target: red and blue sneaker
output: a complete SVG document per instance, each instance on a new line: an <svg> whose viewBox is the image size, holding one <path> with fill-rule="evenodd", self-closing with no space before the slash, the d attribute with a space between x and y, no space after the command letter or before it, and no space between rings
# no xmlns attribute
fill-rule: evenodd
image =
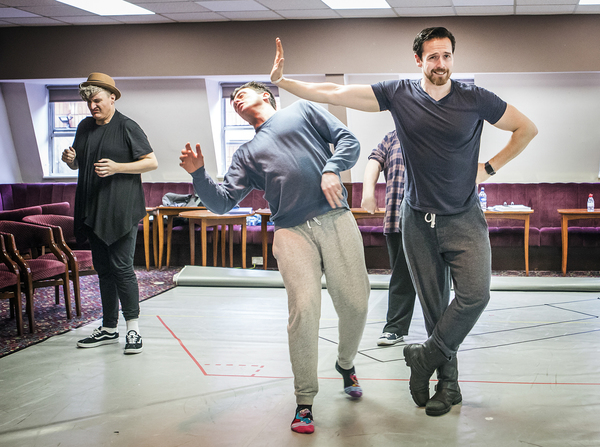
<svg viewBox="0 0 600 447"><path fill-rule="evenodd" d="M314 432L314 426L313 417L310 408L298 408L294 419L291 424L291 430L298 433L306 434L310 434Z"/></svg>

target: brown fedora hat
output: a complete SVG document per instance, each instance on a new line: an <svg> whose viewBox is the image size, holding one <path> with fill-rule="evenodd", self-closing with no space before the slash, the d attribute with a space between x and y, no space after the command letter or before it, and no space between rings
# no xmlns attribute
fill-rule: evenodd
<svg viewBox="0 0 600 447"><path fill-rule="evenodd" d="M96 72L90 74L85 82L81 83L79 87L84 87L92 85L100 87L105 89L109 91L115 95L118 100L121 96L121 92L117 89L115 85L115 81L109 76L105 74Z"/></svg>

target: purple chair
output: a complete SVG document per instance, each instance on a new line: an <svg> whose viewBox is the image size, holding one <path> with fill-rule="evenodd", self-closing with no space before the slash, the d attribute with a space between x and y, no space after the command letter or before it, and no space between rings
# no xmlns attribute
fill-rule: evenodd
<svg viewBox="0 0 600 447"><path fill-rule="evenodd" d="M20 276L18 267L8 254L5 247L4 237L0 234L0 299L10 299L10 317L13 318L16 314L17 335L23 335L23 325L21 299Z"/></svg>
<svg viewBox="0 0 600 447"><path fill-rule="evenodd" d="M77 316L81 316L81 297L79 276L83 276L96 274L93 263L91 250L72 250L71 247L76 247L76 237L74 231L74 218L67 215L42 214L25 217L22 221L51 228L53 232L54 239L60 250L66 255L69 265L69 276L73 284L76 312ZM54 254L44 254L37 259L45 259L52 258ZM58 293L57 295L57 305L58 303Z"/></svg>
<svg viewBox="0 0 600 447"><path fill-rule="evenodd" d="M42 214L42 210L41 206L32 206L30 207L20 208L16 209L0 211L0 221L21 221L25 217L31 215Z"/></svg>
<svg viewBox="0 0 600 447"><path fill-rule="evenodd" d="M58 296L58 286L63 286L64 296L67 318L72 318L69 284L69 268L66 256L56 245L51 228L22 222L0 221L0 231L4 236L7 252L19 267L22 285L25 290L26 300L26 308L29 318L30 332L35 332L34 304L34 293L36 288L55 286ZM47 248L54 256L40 259L37 255L42 248Z"/></svg>

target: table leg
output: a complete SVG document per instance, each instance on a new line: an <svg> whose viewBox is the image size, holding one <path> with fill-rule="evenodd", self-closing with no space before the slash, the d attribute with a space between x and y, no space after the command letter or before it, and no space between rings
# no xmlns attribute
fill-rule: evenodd
<svg viewBox="0 0 600 447"><path fill-rule="evenodd" d="M233 228L233 224L229 224L231 225L228 225L229 245L229 265L231 269L233 266L233 237L234 233Z"/></svg>
<svg viewBox="0 0 600 447"><path fill-rule="evenodd" d="M207 259L207 227L206 220L203 219L199 222L201 222L201 235L202 239L201 243L202 251L202 265L206 267Z"/></svg>
<svg viewBox="0 0 600 447"><path fill-rule="evenodd" d="M158 264L159 269L162 267L162 263L164 248L164 222L163 215L159 210L157 214L158 234L159 255Z"/></svg>
<svg viewBox="0 0 600 447"><path fill-rule="evenodd" d="M190 253L190 265L195 265L195 222L193 219L189 219L189 231Z"/></svg>
<svg viewBox="0 0 600 447"><path fill-rule="evenodd" d="M262 247L263 265L263 269L266 270L267 268L267 255L268 257L267 249L268 251L267 244L268 246L267 220L266 216L261 216L261 237Z"/></svg>
<svg viewBox="0 0 600 447"><path fill-rule="evenodd" d="M149 270L150 268L150 250L149 246L150 242L150 215L147 213L143 220L143 229L144 243L145 257L146 269Z"/></svg>
<svg viewBox="0 0 600 447"><path fill-rule="evenodd" d="M213 266L217 267L218 248L219 238L219 226L215 225L211 228L213 228L213 234L214 238L213 245Z"/></svg>
<svg viewBox="0 0 600 447"><path fill-rule="evenodd" d="M247 236L246 219L244 218L242 225L242 231L241 235L242 239L242 268L245 269L246 267L246 246Z"/></svg>
<svg viewBox="0 0 600 447"><path fill-rule="evenodd" d="M561 220L561 229L562 251L562 270L563 276L566 276L567 266L568 244L568 218L564 215L562 215Z"/></svg>
<svg viewBox="0 0 600 447"><path fill-rule="evenodd" d="M524 232L525 230L524 236L525 262L526 276L529 276L529 232L530 220L529 215L528 215L525 220L525 227Z"/></svg>
<svg viewBox="0 0 600 447"><path fill-rule="evenodd" d="M225 267L226 259L226 248L227 234L229 231L229 236L231 239L231 229L230 227L228 232L227 230L228 226L226 224L222 224L224 225L221 225L221 245L222 267Z"/></svg>
<svg viewBox="0 0 600 447"><path fill-rule="evenodd" d="M154 266L158 268L158 230L156 222L156 215L154 215L154 217L152 225L152 234L154 261Z"/></svg>
<svg viewBox="0 0 600 447"><path fill-rule="evenodd" d="M175 216L170 215L168 216L167 233L167 245L166 262L166 266L169 267L170 263L171 252L172 234L173 221Z"/></svg>

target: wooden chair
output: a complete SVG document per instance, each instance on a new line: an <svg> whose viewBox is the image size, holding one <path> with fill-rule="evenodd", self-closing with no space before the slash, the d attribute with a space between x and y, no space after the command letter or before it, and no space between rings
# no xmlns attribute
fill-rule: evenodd
<svg viewBox="0 0 600 447"><path fill-rule="evenodd" d="M94 270L91 250L72 250L71 247L75 247L77 243L74 231L74 218L70 216L46 214L42 215L28 216L22 219L25 222L52 228L54 239L60 250L66 255L69 265L69 277L73 284L76 312L77 316L81 316L81 307L80 276L92 275L98 273ZM39 257L39 259L51 258L53 254L46 254ZM58 305L58 293L56 296Z"/></svg>
<svg viewBox="0 0 600 447"><path fill-rule="evenodd" d="M20 275L18 266L10 257L5 248L4 237L0 234L0 299L9 299L10 317L16 317L17 331L18 335L23 335L23 326L20 279Z"/></svg>
<svg viewBox="0 0 600 447"><path fill-rule="evenodd" d="M14 222L0 221L0 231L4 236L7 251L15 263L19 266L22 286L26 296L26 308L29 320L30 332L35 332L34 303L34 289L51 286L63 286L66 314L68 319L72 318L71 304L69 284L69 266L65 255L56 245L51 228L22 222ZM55 256L37 260L38 249L45 246Z"/></svg>

